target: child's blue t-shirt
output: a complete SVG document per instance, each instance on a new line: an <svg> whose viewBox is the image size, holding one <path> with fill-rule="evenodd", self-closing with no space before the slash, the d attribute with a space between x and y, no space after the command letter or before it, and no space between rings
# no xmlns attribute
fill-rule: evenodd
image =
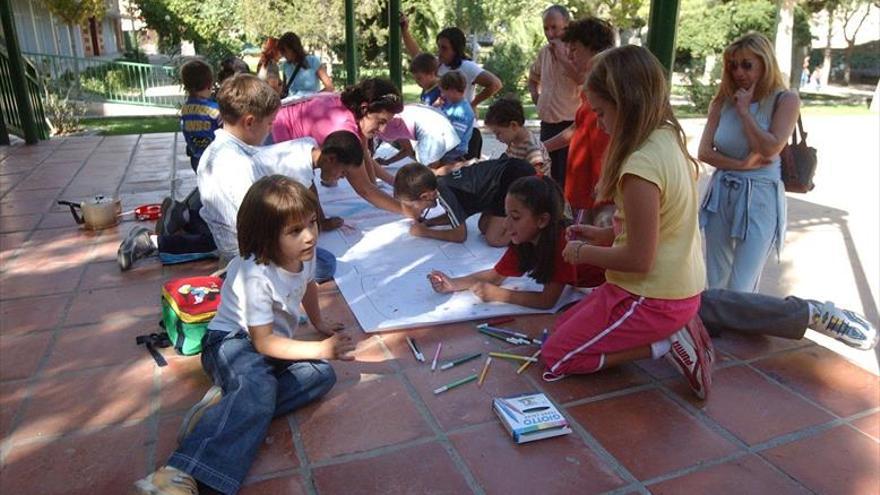
<svg viewBox="0 0 880 495"><path fill-rule="evenodd" d="M208 98L189 97L181 108L180 117L180 127L186 141L188 154L196 159L200 158L203 152L214 139L215 132L221 125L219 106L215 100Z"/></svg>
<svg viewBox="0 0 880 495"><path fill-rule="evenodd" d="M467 153L469 144L473 129L475 117L472 108L468 102L463 100L457 103L447 103L443 105L442 110L450 121L457 134L460 139L460 144L454 149L457 151Z"/></svg>
<svg viewBox="0 0 880 495"><path fill-rule="evenodd" d="M435 85L433 88L426 90L422 90L419 100L423 105L433 106L436 101L440 98L441 94L439 85Z"/></svg>

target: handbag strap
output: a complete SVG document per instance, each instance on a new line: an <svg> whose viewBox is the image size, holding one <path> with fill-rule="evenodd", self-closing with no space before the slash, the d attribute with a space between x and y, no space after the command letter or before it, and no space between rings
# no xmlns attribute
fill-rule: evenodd
<svg viewBox="0 0 880 495"><path fill-rule="evenodd" d="M798 116L797 125L792 133L792 145L798 145L798 131L800 134L800 142L805 143L807 134L804 130L801 115L799 111ZM775 114L776 109L777 109L780 97L785 93L785 91L781 91L777 93L774 101L773 114Z"/></svg>
<svg viewBox="0 0 880 495"><path fill-rule="evenodd" d="M286 82L284 87L282 93L285 97L288 95L290 86L291 86L302 66L301 63L297 63L297 64L290 78Z"/></svg>

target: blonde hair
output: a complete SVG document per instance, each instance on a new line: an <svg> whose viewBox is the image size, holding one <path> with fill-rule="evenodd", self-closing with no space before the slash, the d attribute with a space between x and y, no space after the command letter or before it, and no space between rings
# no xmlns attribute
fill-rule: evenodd
<svg viewBox="0 0 880 495"><path fill-rule="evenodd" d="M778 90L783 90L788 87L779 68L774 51L774 47L764 35L756 32L749 32L736 40L727 47L723 54L723 71L721 83L714 100L733 98L738 88L729 69L729 65L735 53L742 50L748 52L760 59L763 65L763 75L755 82L754 97L758 102Z"/></svg>
<svg viewBox="0 0 880 495"><path fill-rule="evenodd" d="M684 131L674 115L669 99L669 88L665 72L657 59L645 48L631 45L608 50L596 56L591 72L584 88L594 95L610 103L615 107L617 116L613 127L610 131L610 141L603 160L602 172L597 188L598 200L609 200L613 198L623 165L633 152L640 148L655 130L666 127L674 131L680 148L685 157L694 165L694 180L698 176L699 164L687 151Z"/></svg>

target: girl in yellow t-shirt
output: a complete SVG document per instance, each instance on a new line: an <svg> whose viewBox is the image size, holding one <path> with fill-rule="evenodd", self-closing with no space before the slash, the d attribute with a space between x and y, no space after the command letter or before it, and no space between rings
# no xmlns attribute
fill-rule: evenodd
<svg viewBox="0 0 880 495"><path fill-rule="evenodd" d="M577 225L568 228L571 239L562 255L572 264L588 263L605 269L607 281L557 320L555 329L541 352L547 368L543 379L555 380L574 373L590 373L631 360L665 356L683 373L697 396L705 399L709 389L714 352L708 335L696 316L706 279L698 225L697 162L687 153L683 131L672 112L665 73L656 58L644 48L626 45L597 55L585 87L589 102L597 115L600 126L611 136L596 194L599 200L613 200L617 209L612 228Z"/></svg>

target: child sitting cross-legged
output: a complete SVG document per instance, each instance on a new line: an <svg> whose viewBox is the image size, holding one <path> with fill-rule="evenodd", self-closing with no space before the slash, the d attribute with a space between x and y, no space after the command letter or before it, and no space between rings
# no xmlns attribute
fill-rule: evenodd
<svg viewBox="0 0 880 495"><path fill-rule="evenodd" d="M260 179L249 188L238 213L238 235L241 257L234 258L228 268L226 280L221 290L221 304L202 341L202 365L222 393L210 393L187 416L181 430L185 435L165 466L134 485L140 494L195 494L210 489L226 494L236 493L244 480L274 417L286 415L326 394L335 384L335 372L326 359L352 360L348 353L354 349L351 337L342 332L342 325L322 318L314 275L317 238L317 200L313 193L292 179L272 174ZM322 341L306 341L293 339L301 304L316 330L328 336Z"/></svg>
<svg viewBox="0 0 880 495"><path fill-rule="evenodd" d="M504 225L510 236L511 245L493 268L454 279L439 271L433 271L428 277L434 290L440 293L470 290L484 302L494 301L541 309L551 309L557 302L565 286L592 287L604 282L604 271L589 265L571 265L562 258L562 252L566 244L565 234L566 220L563 214L564 206L561 189L550 177L521 177L512 183L505 198L506 217ZM518 277L526 274L544 286L541 291L519 291L499 287L507 277Z"/></svg>
<svg viewBox="0 0 880 495"><path fill-rule="evenodd" d="M439 177L427 166L417 163L406 164L397 172L394 182L394 195L400 202L404 215L415 221L409 230L412 235L453 242L464 242L467 238L466 219L477 213L481 214L478 226L490 246L501 247L509 243L510 237L505 228L505 197L511 184L521 177L534 175L534 168L526 161L510 158L479 162ZM444 214L428 219L427 214L438 204L443 208ZM438 229L432 228L449 225L452 229Z"/></svg>
<svg viewBox="0 0 880 495"><path fill-rule="evenodd" d="M498 140L507 146L505 153L508 157L526 160L534 166L537 174L542 175L550 175L551 161L544 146L538 138L530 131L525 126L524 110L520 101L513 97L506 97L497 100L491 105L486 114L485 121L486 126L493 132Z"/></svg>
<svg viewBox="0 0 880 495"><path fill-rule="evenodd" d="M453 152L447 153L442 160L445 164L463 160L467 157L469 143L474 130L475 115L470 103L465 99L466 89L466 79L460 71L449 71L440 78L440 87L443 103L441 110L452 124L460 140L459 144Z"/></svg>

